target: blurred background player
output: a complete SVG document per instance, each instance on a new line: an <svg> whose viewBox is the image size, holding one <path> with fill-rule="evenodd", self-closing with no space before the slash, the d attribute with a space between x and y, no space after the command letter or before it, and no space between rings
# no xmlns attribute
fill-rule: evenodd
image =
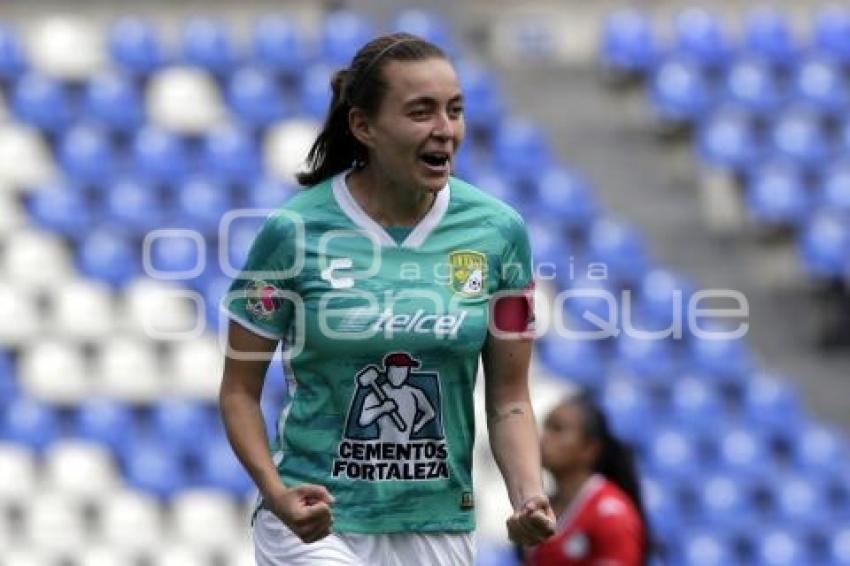
<svg viewBox="0 0 850 566"><path fill-rule="evenodd" d="M526 563L530 566L637 566L647 563L649 539L641 497L639 480L630 448L613 436L603 413L586 394L579 393L564 400L546 415L541 438L543 465L554 477L555 491L550 500L558 519L555 535L526 553Z"/></svg>

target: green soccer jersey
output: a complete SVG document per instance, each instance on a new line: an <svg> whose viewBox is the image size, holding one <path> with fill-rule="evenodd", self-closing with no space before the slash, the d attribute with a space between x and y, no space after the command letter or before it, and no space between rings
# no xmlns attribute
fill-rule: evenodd
<svg viewBox="0 0 850 566"><path fill-rule="evenodd" d="M340 175L298 193L267 219L254 243L245 266L224 302L230 317L261 336L287 341L290 400L281 412L271 451L284 484L314 483L326 486L334 496L334 529L340 531L375 533L473 530L472 475L474 430L473 392L480 353L487 336L490 300L497 291L527 289L532 280L529 242L522 218L509 206L454 178L439 192L430 212L407 234L396 232L399 242L360 208Z"/></svg>

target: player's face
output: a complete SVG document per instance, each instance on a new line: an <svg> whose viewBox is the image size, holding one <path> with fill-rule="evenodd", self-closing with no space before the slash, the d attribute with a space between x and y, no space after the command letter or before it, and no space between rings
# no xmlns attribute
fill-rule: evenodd
<svg viewBox="0 0 850 566"><path fill-rule="evenodd" d="M541 438L541 447L542 463L544 467L555 475L571 472L592 466L594 444L592 440L588 439L583 429L581 408L573 403L562 403L549 413L544 422Z"/></svg>
<svg viewBox="0 0 850 566"><path fill-rule="evenodd" d="M440 58L431 58L421 61L390 61L380 70L387 85L387 91L376 116L372 119L371 158L390 181L401 188L436 192L446 185L452 167L454 155L465 134L461 91L457 76L450 62Z"/></svg>
<svg viewBox="0 0 850 566"><path fill-rule="evenodd" d="M390 383L395 387L400 387L406 380L409 368L405 366L392 366L388 368L387 377Z"/></svg>

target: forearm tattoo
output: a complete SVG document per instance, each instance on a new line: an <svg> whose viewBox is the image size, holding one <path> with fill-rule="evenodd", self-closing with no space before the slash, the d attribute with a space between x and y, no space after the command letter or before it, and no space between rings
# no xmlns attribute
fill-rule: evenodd
<svg viewBox="0 0 850 566"><path fill-rule="evenodd" d="M492 409L487 412L488 420L490 424L495 424L514 416L520 416L525 414L524 408L518 407L514 407L507 410L499 411L496 409Z"/></svg>

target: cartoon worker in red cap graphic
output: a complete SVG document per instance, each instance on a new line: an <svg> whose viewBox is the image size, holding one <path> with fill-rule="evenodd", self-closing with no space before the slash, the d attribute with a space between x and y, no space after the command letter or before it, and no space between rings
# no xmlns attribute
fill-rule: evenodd
<svg viewBox="0 0 850 566"><path fill-rule="evenodd" d="M376 366L370 365L357 373L358 385L371 389L364 401L362 411L358 420L360 425L364 427L376 422L379 428L379 440L387 442L406 442L424 426L436 416L434 408L422 390L407 383L407 379L411 369L420 367L420 362L404 352L395 352L386 355L383 360L384 370L380 371ZM384 388L378 382L381 377L385 378L390 387Z"/></svg>

